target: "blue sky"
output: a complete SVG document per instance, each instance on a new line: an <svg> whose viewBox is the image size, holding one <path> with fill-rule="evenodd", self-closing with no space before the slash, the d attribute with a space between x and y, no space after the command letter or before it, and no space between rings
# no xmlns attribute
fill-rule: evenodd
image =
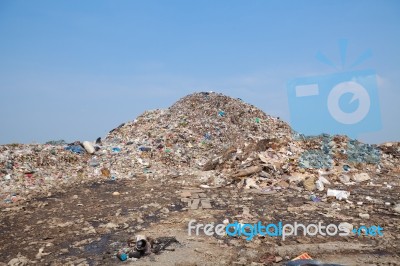
<svg viewBox="0 0 400 266"><path fill-rule="evenodd" d="M241 98L270 114L290 122L287 88L288 81L296 77L326 75L347 69L336 69L316 59L316 53L321 52L340 66L339 39L348 39L347 62L351 62L368 49L372 51L372 56L355 69L374 69L377 74L379 100L381 109L382 130L361 134L360 140L372 143L399 141L400 125L398 118L400 107L400 1L184 1L5 1L0 1L0 144L16 142L21 143L43 142L56 139L74 140L90 140L106 135L109 130L149 109L166 108L180 98L194 91L214 91Z"/></svg>

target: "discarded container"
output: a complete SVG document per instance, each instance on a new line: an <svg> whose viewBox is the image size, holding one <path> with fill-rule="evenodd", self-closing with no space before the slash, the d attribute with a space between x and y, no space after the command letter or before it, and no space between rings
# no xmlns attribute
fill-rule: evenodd
<svg viewBox="0 0 400 266"><path fill-rule="evenodd" d="M327 192L327 196L330 197L336 197L336 199L340 200L344 199L348 199L349 195L350 197L350 192L342 190L340 190L328 189Z"/></svg>
<svg viewBox="0 0 400 266"><path fill-rule="evenodd" d="M136 242L135 249L141 253L142 255L146 255L151 253L151 246L146 237L147 236L141 235L137 235L136 238Z"/></svg>
<svg viewBox="0 0 400 266"><path fill-rule="evenodd" d="M118 252L117 255L118 258L122 261L126 261L128 259L128 255L126 253L122 252Z"/></svg>
<svg viewBox="0 0 400 266"><path fill-rule="evenodd" d="M352 168L348 165L346 164L344 165L343 166L343 170L347 172L348 171Z"/></svg>
<svg viewBox="0 0 400 266"><path fill-rule="evenodd" d="M84 141L82 144L86 151L90 154L94 154L95 150L94 146L88 141Z"/></svg>
<svg viewBox="0 0 400 266"><path fill-rule="evenodd" d="M317 180L315 183L316 187L319 191L323 191L324 189L324 185L322 181L321 180Z"/></svg>

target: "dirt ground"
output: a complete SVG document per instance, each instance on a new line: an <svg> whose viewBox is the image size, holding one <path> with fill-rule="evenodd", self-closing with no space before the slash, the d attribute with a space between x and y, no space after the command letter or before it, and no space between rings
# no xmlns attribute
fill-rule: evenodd
<svg viewBox="0 0 400 266"><path fill-rule="evenodd" d="M282 265L288 260L306 252L319 261L349 265L400 265L400 215L394 212L391 207L383 202L397 202L400 195L400 186L398 176L382 175L379 184L372 186L350 186L352 204L334 199L313 202L305 195L294 189L289 188L273 194L256 194L249 190L238 190L234 185L217 188L202 189L204 194L211 199L212 208L192 210L181 199L181 191L199 187L190 187L190 177L157 179L142 177L130 180L88 180L77 186L58 188L46 195L33 198L26 202L19 202L3 206L0 216L0 261L5 265L98 265ZM284 241L277 237L257 237L250 241L240 238L224 236L188 235L188 221L194 219L200 223L222 223L227 217L230 221L243 218L243 210L248 208L251 220L297 222L308 223L321 221L325 223L346 221L354 225L379 225L384 228L384 236L312 237L298 236L289 238ZM129 239L139 233L155 238L166 236L176 237L180 244L171 245L171 249L136 260L120 261L115 255L119 247ZM359 213L368 213L370 217L367 221L359 217ZM394 186L386 186L384 182L395 182ZM370 196L373 200L366 200L366 196ZM355 202L363 202L362 206Z"/></svg>

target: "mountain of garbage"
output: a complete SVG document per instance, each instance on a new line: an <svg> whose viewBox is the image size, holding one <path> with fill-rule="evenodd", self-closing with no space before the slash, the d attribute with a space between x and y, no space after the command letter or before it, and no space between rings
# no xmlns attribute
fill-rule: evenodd
<svg viewBox="0 0 400 266"><path fill-rule="evenodd" d="M111 143L133 144L142 150L151 152L154 160L165 161L165 154L168 154L168 160L175 165L183 164L187 166L195 166L202 163L216 153L247 142L265 139L280 138L287 142L291 139L291 129L289 125L282 121L266 114L255 106L245 103L240 99L236 99L217 93L202 92L189 95L181 99L166 110L155 110L146 112L133 121L124 124L110 132L106 139Z"/></svg>
<svg viewBox="0 0 400 266"><path fill-rule="evenodd" d="M167 109L147 111L132 121L127 122L110 131L104 140L78 142L67 144L55 141L44 144L34 144L28 145L16 144L0 146L0 195L3 200L2 204L9 204L31 196L35 193L48 193L49 188L60 189L66 185L93 179L134 179L139 177L154 178L176 178L182 175L194 176L193 181L206 186L220 186L233 183L246 188L258 190L262 192L295 184L299 184L310 191L319 188L324 184L319 177L327 176L333 181L348 183L369 180L370 175L378 176L389 172L393 174L399 173L399 160L400 148L399 143L386 143L378 146L365 144L342 136L332 136L325 134L314 137L305 137L293 131L288 124L278 118L270 116L254 106L218 93L208 92L200 92L186 96Z"/></svg>

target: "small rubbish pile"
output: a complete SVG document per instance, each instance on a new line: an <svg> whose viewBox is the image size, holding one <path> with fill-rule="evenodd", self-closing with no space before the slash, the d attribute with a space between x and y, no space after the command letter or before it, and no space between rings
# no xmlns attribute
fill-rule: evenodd
<svg viewBox="0 0 400 266"><path fill-rule="evenodd" d="M161 237L153 239L144 235L138 235L133 238L129 239L126 246L121 248L117 251L116 256L119 260L123 261L130 260L137 260L142 257L147 256L151 254L158 254L164 250L173 251L176 249L169 247L174 244L179 244L175 237Z"/></svg>

